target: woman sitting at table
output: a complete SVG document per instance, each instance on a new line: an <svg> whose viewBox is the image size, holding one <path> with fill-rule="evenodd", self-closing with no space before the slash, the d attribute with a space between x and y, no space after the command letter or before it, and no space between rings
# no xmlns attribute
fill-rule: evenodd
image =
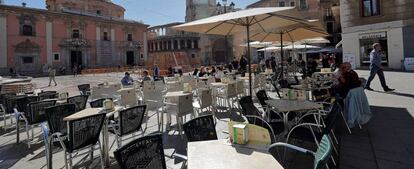
<svg viewBox="0 0 414 169"><path fill-rule="evenodd" d="M342 98L346 98L347 95L350 90L359 87L361 87L361 82L358 75L352 68L351 64L347 62L340 64L340 75L338 79L338 84L333 87L332 89L331 96L332 94L334 95L339 94Z"/></svg>
<svg viewBox="0 0 414 169"><path fill-rule="evenodd" d="M198 77L202 77L208 74L206 72L203 66L200 70L199 74L198 72Z"/></svg>
<svg viewBox="0 0 414 169"><path fill-rule="evenodd" d="M192 76L196 77L196 75L197 77L199 72L198 68L195 68L192 74Z"/></svg>

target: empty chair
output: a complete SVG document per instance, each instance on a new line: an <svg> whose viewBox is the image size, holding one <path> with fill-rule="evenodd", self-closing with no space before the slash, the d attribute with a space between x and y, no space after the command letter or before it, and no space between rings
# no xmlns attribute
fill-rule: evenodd
<svg viewBox="0 0 414 169"><path fill-rule="evenodd" d="M87 101L88 99L88 95L81 95L77 96L70 97L67 99L67 103L71 104L75 104L76 106L76 112L83 110L86 108Z"/></svg>
<svg viewBox="0 0 414 169"><path fill-rule="evenodd" d="M144 131L141 126L143 122L145 115L147 105L141 105L122 110L119 113L118 119L114 122L114 123L110 125L109 131L110 131L116 135L116 140L118 147L118 148L122 146L122 137L127 135L129 134L133 134L141 130L142 134L144 134Z"/></svg>
<svg viewBox="0 0 414 169"><path fill-rule="evenodd" d="M14 109L18 107L17 106L16 100L22 98L26 96L24 95L7 94L3 94L2 97L2 110L4 125L4 129L8 128L7 127L6 116L9 116L9 118L12 126L14 117L11 116L14 114Z"/></svg>
<svg viewBox="0 0 414 169"><path fill-rule="evenodd" d="M58 93L55 91L43 91L40 93L38 93L38 95L40 98L40 100L54 99L58 98Z"/></svg>
<svg viewBox="0 0 414 169"><path fill-rule="evenodd" d="M120 104L125 107L132 107L138 105L138 99L136 94L135 89L131 88L125 88L118 91L120 93L121 97Z"/></svg>
<svg viewBox="0 0 414 169"><path fill-rule="evenodd" d="M98 143L99 147L98 150L102 149L101 148L101 144L99 138L104 122L105 118L105 114L99 114L91 116L85 117L78 119L69 121L68 124L69 129L68 130L68 137L64 138L60 137L59 140L60 145L64 150L64 154L65 164L66 168L72 168L72 154L76 151L86 147L90 147L89 156L92 163L93 159L93 153L95 149L94 146ZM101 167L104 168L102 151L98 151L101 152L100 158L101 162ZM69 156L69 159L66 157Z"/></svg>
<svg viewBox="0 0 414 169"><path fill-rule="evenodd" d="M275 159L284 158L279 156L283 153L278 153L281 151L278 151L278 147L282 147L294 150L300 152L304 154L312 155L314 157L314 161L313 166L309 166L309 168L316 169L322 169L326 167L328 161L331 156L332 152L332 144L327 135L323 135L321 142L319 143L317 151L315 152L293 145L285 143L275 143L270 146L268 150L269 152Z"/></svg>
<svg viewBox="0 0 414 169"><path fill-rule="evenodd" d="M176 117L177 124L180 135L182 134L183 117L184 117L189 114L194 114L193 103L193 99L192 94L188 94L188 95L179 96L175 103L168 102L164 102L165 106L164 113L167 113L168 117L167 121L169 122L167 123L171 123L171 115L175 115Z"/></svg>
<svg viewBox="0 0 414 169"><path fill-rule="evenodd" d="M81 95L90 95L91 91L90 84L80 84L82 85L78 85L78 88Z"/></svg>
<svg viewBox="0 0 414 169"><path fill-rule="evenodd" d="M183 91L184 89L183 83L181 82L175 81L177 82L167 82L167 90L168 92Z"/></svg>
<svg viewBox="0 0 414 169"><path fill-rule="evenodd" d="M158 131L162 131L162 123L160 118L160 114L162 117L162 108L164 99L163 98L163 91L165 90L164 85L162 81L147 81L149 82L144 82L143 93L143 100L144 102L147 106L147 111L152 111L153 113L154 111L157 116ZM152 115L147 114L148 117L151 117Z"/></svg>
<svg viewBox="0 0 414 169"><path fill-rule="evenodd" d="M203 110L206 109L212 112L213 116L214 114L213 105L212 94L212 90L210 89L199 89L198 92L198 96L197 98L198 104L193 104L196 109L198 114L204 113L203 112Z"/></svg>
<svg viewBox="0 0 414 169"><path fill-rule="evenodd" d="M237 98L236 84L237 83L233 82L228 84L223 88L223 90L217 94L217 96L218 98L223 100L223 106L227 103L228 108L232 108L233 103L235 102Z"/></svg>
<svg viewBox="0 0 414 169"><path fill-rule="evenodd" d="M204 116L198 117L187 122L183 125L183 128L188 142L198 141L217 140L217 135L215 127L214 118L212 115L206 115L208 116Z"/></svg>
<svg viewBox="0 0 414 169"><path fill-rule="evenodd" d="M19 143L20 129L20 120L23 119L25 123L27 135L29 140L29 124L29 122L26 117L29 113L29 105L30 103L39 101L39 97L37 96L27 96L22 98L16 99L16 105L18 105L14 109L16 120L16 142ZM30 149L30 145L28 142L28 146ZM32 132L33 134L33 131Z"/></svg>
<svg viewBox="0 0 414 169"><path fill-rule="evenodd" d="M268 121L275 120L280 120L282 119L282 115L281 115L277 112L276 112L269 107L266 102L269 98L265 90L260 90L256 93L256 97L257 97L260 104L265 112L266 112L267 118ZM289 120L290 119L294 118L295 114L289 114L290 116Z"/></svg>
<svg viewBox="0 0 414 169"><path fill-rule="evenodd" d="M155 135L150 135L143 137L137 139L129 143L118 149L114 153L114 155L120 168L123 169L166 169L165 157L164 153L162 137L160 133Z"/></svg>
<svg viewBox="0 0 414 169"><path fill-rule="evenodd" d="M237 81L236 82L236 92L239 98L243 97L245 94L245 90L244 81L240 80L239 80Z"/></svg>
<svg viewBox="0 0 414 169"><path fill-rule="evenodd" d="M100 98L102 99L97 99L90 102L89 103L91 108L99 108L104 107L104 101L110 99L108 100L112 100L112 98Z"/></svg>

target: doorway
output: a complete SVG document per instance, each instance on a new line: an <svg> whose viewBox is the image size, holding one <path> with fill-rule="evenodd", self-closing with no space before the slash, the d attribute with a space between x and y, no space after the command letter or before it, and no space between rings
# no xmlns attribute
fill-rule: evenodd
<svg viewBox="0 0 414 169"><path fill-rule="evenodd" d="M132 51L127 51L126 54L126 64L130 66L134 66L135 65L134 52Z"/></svg>
<svg viewBox="0 0 414 169"><path fill-rule="evenodd" d="M82 65L82 52L80 51L71 51L71 55L70 60L71 70L75 65L77 66Z"/></svg>

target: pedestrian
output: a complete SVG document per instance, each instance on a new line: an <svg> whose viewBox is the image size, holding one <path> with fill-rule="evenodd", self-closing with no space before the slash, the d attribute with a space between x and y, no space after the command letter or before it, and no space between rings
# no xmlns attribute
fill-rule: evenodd
<svg viewBox="0 0 414 169"><path fill-rule="evenodd" d="M160 76L160 70L157 64L155 64L153 70L153 78L154 80L159 78Z"/></svg>
<svg viewBox="0 0 414 169"><path fill-rule="evenodd" d="M74 77L76 77L78 70L78 66L75 64L72 69Z"/></svg>
<svg viewBox="0 0 414 169"><path fill-rule="evenodd" d="M385 92L393 91L396 89L392 89L388 87L386 83L385 78L383 71L383 68L381 64L382 58L381 49L382 49L380 44L378 43L374 43L373 45L373 49L370 54L370 74L368 79L365 85L365 89L372 91L374 90L369 86L377 73L378 76L382 87Z"/></svg>
<svg viewBox="0 0 414 169"><path fill-rule="evenodd" d="M55 85L56 87L57 85L57 84L55 80L56 70L57 69L55 69L51 66L50 65L48 69L49 81L49 86L48 84L49 88L51 85L52 79Z"/></svg>

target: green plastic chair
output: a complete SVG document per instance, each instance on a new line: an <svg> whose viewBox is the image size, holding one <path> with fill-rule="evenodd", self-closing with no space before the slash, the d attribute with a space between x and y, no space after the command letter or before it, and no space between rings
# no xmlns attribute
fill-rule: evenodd
<svg viewBox="0 0 414 169"><path fill-rule="evenodd" d="M287 148L292 149L305 154L312 155L314 158L314 162L313 169L322 169L325 165L328 169L329 168L327 164L328 161L332 153L333 148L330 140L328 137L328 135L324 135L321 140L318 147L317 151L315 152L293 145L285 143L275 143L270 146L268 150L269 154L270 153L276 160L278 156L277 149L279 147L283 147Z"/></svg>

